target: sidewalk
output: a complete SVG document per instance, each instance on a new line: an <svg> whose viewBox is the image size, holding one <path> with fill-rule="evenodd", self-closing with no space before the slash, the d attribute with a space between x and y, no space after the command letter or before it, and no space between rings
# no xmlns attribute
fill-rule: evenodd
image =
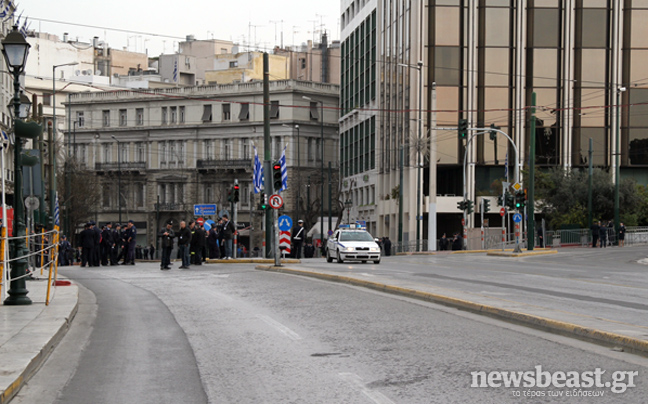
<svg viewBox="0 0 648 404"><path fill-rule="evenodd" d="M395 279L387 276L371 275L370 281L361 273L355 274L336 270L334 265L325 269L278 267L266 265L258 265L255 269L312 277L324 280L343 283L444 305L543 330L633 352L644 356L648 356L648 327L600 317L596 313L585 315L573 312L567 306L560 309L534 304L518 299L503 298L451 288L438 287L433 284Z"/></svg>
<svg viewBox="0 0 648 404"><path fill-rule="evenodd" d="M26 281L26 287L29 292L27 296L32 300L32 304L24 306L12 306L0 305L0 404L8 403L20 389L33 375L46 360L55 347L66 333L77 311L78 305L78 289L76 285L52 287L50 293L50 302L48 306L45 305L47 285L47 278L43 276L42 280L30 280Z"/></svg>

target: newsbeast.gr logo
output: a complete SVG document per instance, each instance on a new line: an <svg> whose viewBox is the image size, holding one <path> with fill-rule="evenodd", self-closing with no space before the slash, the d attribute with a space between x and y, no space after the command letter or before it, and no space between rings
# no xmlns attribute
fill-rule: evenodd
<svg viewBox="0 0 648 404"><path fill-rule="evenodd" d="M537 365L534 370L522 371L477 371L471 372L472 380L471 387L480 388L506 388L529 389L514 391L514 396L538 397L547 396L569 396L574 397L593 396L603 396L605 391L591 389L608 389L613 393L624 393L628 388L636 387L634 381L639 371L616 371L606 375L606 371L598 368L592 371L577 372L572 370L567 372L561 371L552 372L542 370L542 365ZM568 390L553 391L549 388L564 389Z"/></svg>

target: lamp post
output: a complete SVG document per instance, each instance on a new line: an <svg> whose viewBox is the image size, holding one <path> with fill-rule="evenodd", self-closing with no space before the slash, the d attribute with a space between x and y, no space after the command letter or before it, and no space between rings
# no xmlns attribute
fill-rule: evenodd
<svg viewBox="0 0 648 404"><path fill-rule="evenodd" d="M112 139L116 142L117 142L118 172L118 188L117 192L118 198L119 220L119 223L122 224L122 204L121 199L122 201L121 194L121 148L120 141L113 135L111 135Z"/></svg>
<svg viewBox="0 0 648 404"><path fill-rule="evenodd" d="M618 235L620 224L620 199L619 195L620 167L620 157L621 153L620 148L620 99L621 93L626 91L626 87L618 87L616 94L616 121L615 152L616 156L615 161L615 171L614 173L615 177L614 200L614 217L615 235Z"/></svg>
<svg viewBox="0 0 648 404"><path fill-rule="evenodd" d="M49 192L50 208L50 212L52 220L52 229L54 224L54 215L56 200L56 156L57 154L55 148L57 136L56 111L56 101L55 97L56 93L56 69L59 67L76 65L79 63L77 62L64 63L66 64L53 65L52 70L53 74L52 81L52 118L53 138L53 142L49 145L50 149L50 156L54 156L50 162L50 184L51 184Z"/></svg>
<svg viewBox="0 0 648 404"><path fill-rule="evenodd" d="M419 77L418 102L418 129L417 156L416 160L417 170L417 180L416 203L416 252L420 251L420 247L421 225L422 217L420 208L421 204L421 175L422 165L421 159L422 125L422 95L423 81L422 72L423 62L419 61L416 66L407 64L398 64L401 66L417 69ZM432 222L427 224L431 226ZM433 181L431 177L429 181Z"/></svg>
<svg viewBox="0 0 648 404"><path fill-rule="evenodd" d="M350 209L352 205L352 201L349 199L348 198L345 202L345 206L347 207L347 224L350 224Z"/></svg>
<svg viewBox="0 0 648 404"><path fill-rule="evenodd" d="M301 176L300 157L300 129L298 124L293 125L297 132L297 137L296 141L297 145L297 174L296 178L298 182L296 192L296 219L300 219L300 203L299 205L300 195L301 182L300 180ZM284 127L290 128L290 125L282 124L283 128Z"/></svg>
<svg viewBox="0 0 648 404"><path fill-rule="evenodd" d="M28 305L33 302L27 296L25 277L28 264L25 240L26 232L24 219L22 162L22 139L17 128L19 124L26 125L21 121L20 92L20 76L24 70L30 45L18 31L18 27L14 26L12 31L8 34L2 42L2 53L14 79L14 95L13 99L14 113L14 133L15 137L14 152L14 210L13 239L11 243L11 279L10 288L8 292L9 296L4 302L5 305Z"/></svg>
<svg viewBox="0 0 648 404"><path fill-rule="evenodd" d="M323 101L319 100L314 100L307 96L303 96L302 98L307 100L316 102L320 104L320 152L321 156L320 164L321 186L321 198L320 227L321 231L322 243L324 242L324 202L324 160L324 112Z"/></svg>

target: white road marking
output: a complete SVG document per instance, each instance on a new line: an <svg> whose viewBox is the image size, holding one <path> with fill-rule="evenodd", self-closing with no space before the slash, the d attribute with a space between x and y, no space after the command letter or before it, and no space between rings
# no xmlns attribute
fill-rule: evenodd
<svg viewBox="0 0 648 404"><path fill-rule="evenodd" d="M269 325L285 335L289 338L293 340L301 340L302 338L301 336L282 324L265 315L257 315L257 317Z"/></svg>
<svg viewBox="0 0 648 404"><path fill-rule="evenodd" d="M365 273L359 273L359 275L368 276L366 277L371 277L375 276L373 274Z"/></svg>
<svg viewBox="0 0 648 404"><path fill-rule="evenodd" d="M353 387L361 392L375 403L378 404L395 404L394 402L381 393L369 389L358 375L351 373L339 373L339 376Z"/></svg>

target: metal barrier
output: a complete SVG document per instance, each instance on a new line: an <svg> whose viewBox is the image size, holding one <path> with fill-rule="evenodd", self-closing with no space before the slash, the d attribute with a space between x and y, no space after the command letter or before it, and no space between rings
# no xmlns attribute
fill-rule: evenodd
<svg viewBox="0 0 648 404"><path fill-rule="evenodd" d="M1 255L0 276L0 292L5 298L7 293L6 283L22 278L33 277L39 267L41 276L45 270L48 270L48 285L45 305L49 305L50 299L51 285L56 282L58 263L59 231L53 230L42 233L33 233L29 235L18 237L6 237L6 228L3 226L0 250ZM10 263L19 259L26 259L28 260L28 266L25 274L12 279L8 268ZM29 253L20 257L9 258L9 247L12 240L24 240Z"/></svg>

